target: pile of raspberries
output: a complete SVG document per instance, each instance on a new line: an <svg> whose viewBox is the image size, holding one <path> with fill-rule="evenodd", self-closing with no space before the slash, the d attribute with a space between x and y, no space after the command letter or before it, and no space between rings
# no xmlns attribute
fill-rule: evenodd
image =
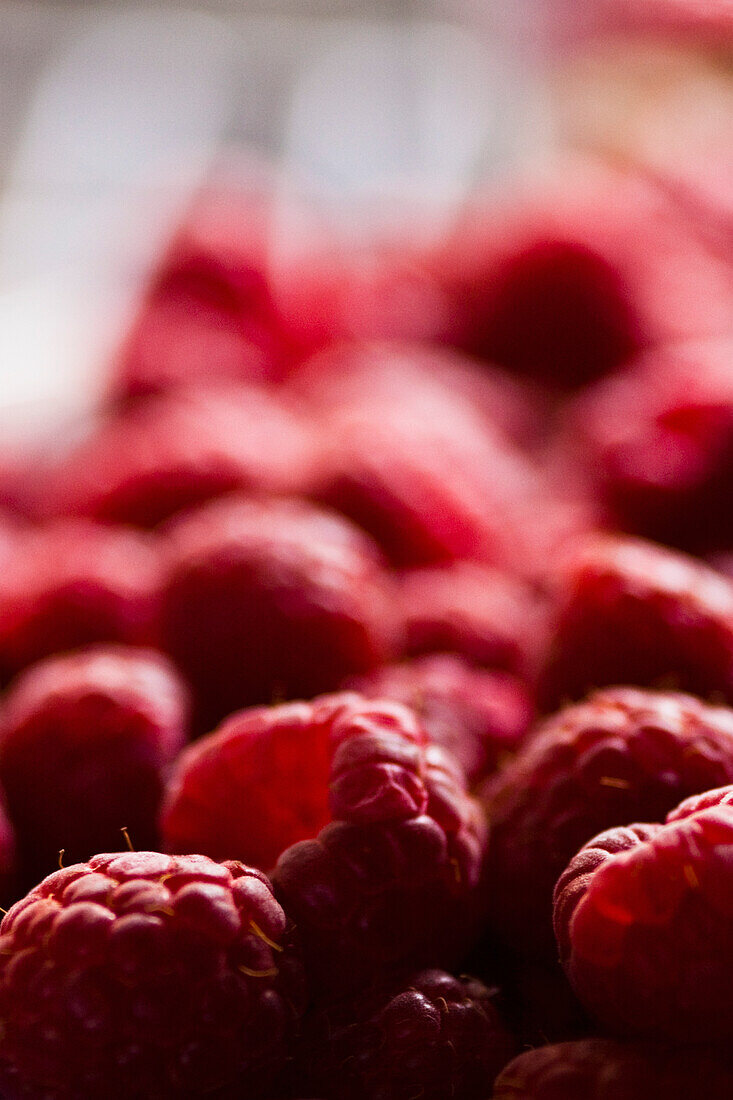
<svg viewBox="0 0 733 1100"><path fill-rule="evenodd" d="M298 255L283 257L276 186L210 182L196 198L160 262L113 364L98 415L68 445L0 450L0 1094L2 1100L674 1100L733 1096L733 223L722 196L686 168L685 187L594 163L576 163L506 205L477 194L441 241L424 246L406 214L399 239L346 249L330 228L304 217Z"/></svg>

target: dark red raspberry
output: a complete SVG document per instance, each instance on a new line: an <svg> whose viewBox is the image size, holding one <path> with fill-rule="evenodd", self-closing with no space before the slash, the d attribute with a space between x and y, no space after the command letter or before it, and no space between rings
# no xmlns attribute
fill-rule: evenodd
<svg viewBox="0 0 733 1100"><path fill-rule="evenodd" d="M493 923L504 939L521 952L552 952L552 891L560 874L577 850L594 835L613 826L641 820L659 821L685 796L733 781L733 710L708 706L691 696L618 688L595 693L585 702L560 711L538 728L503 771L489 782L483 793L490 829L487 877Z"/></svg>
<svg viewBox="0 0 733 1100"><path fill-rule="evenodd" d="M56 864L59 848L65 848L72 860L86 858L103 847L120 843L120 828L127 827L134 842L148 845L157 841L156 819L166 771L184 742L187 725L187 697L178 676L167 660L153 650L100 646L46 659L23 672L7 693L0 719L0 780L5 787L10 814L18 833L18 843L25 873L35 881Z"/></svg>
<svg viewBox="0 0 733 1100"><path fill-rule="evenodd" d="M563 164L556 177L504 208L480 198L470 205L448 245L440 248L433 262L449 303L445 340L467 351L560 389L578 387L621 366L637 349L680 337L714 335L729 330L731 277L729 262L702 243L696 228L663 191L639 175L586 164Z"/></svg>
<svg viewBox="0 0 733 1100"><path fill-rule="evenodd" d="M494 770L503 757L516 749L528 728L533 714L532 700L526 687L518 680L507 674L475 668L454 654L434 654L400 664L386 665L352 682L351 687L370 698L394 700L411 708L417 715L432 741L450 751L460 763L471 787Z"/></svg>
<svg viewBox="0 0 733 1100"><path fill-rule="evenodd" d="M529 586L504 572L471 562L454 562L448 567L407 571L401 576L400 603L405 635L404 648L407 655L415 655L434 652L456 652L477 665L503 669L524 676L535 674L544 624L543 607Z"/></svg>
<svg viewBox="0 0 733 1100"><path fill-rule="evenodd" d="M268 391L255 386L230 386L218 385L153 396L103 422L91 436L80 443L49 476L43 503L48 512L90 515L103 520L152 527L179 511L233 490L285 492L299 490L308 479L312 453L312 439L301 420Z"/></svg>
<svg viewBox="0 0 733 1100"><path fill-rule="evenodd" d="M642 541L609 536L586 542L561 572L554 628L539 690L541 703L547 710L584 695L588 690L610 684L632 684L671 687L703 696L733 701L733 587L728 579L691 558Z"/></svg>
<svg viewBox="0 0 733 1100"><path fill-rule="evenodd" d="M733 537L733 525L727 505L733 485L733 341L721 339L655 348L623 374L607 380L581 397L568 413L566 431L576 461L588 472L594 492L603 498L616 525L658 541L699 551L727 548Z"/></svg>
<svg viewBox="0 0 733 1100"><path fill-rule="evenodd" d="M264 875L239 863L218 864L201 856L171 857L151 852L100 855L49 876L6 914L0 927L0 1014L4 1022L0 1056L11 1096L31 1100L121 1100L125 1097L196 1097L236 1083L246 1096L266 1096L288 1053L289 1036L302 1001L300 963L290 943L285 917Z"/></svg>
<svg viewBox="0 0 733 1100"><path fill-rule="evenodd" d="M513 1060L498 1077L493 1095L494 1100L650 1100L653 1096L670 1100L687 1100L696 1094L709 1100L728 1100L732 1080L733 1067L716 1053L696 1048L686 1050L663 1045L617 1042L611 1039L591 1038L526 1051Z"/></svg>
<svg viewBox="0 0 733 1100"><path fill-rule="evenodd" d="M107 526L80 519L57 521L26 532L14 539L0 571L0 680L6 680L29 664L54 653L97 642L146 644L151 641L159 578L159 561L156 547L147 537L126 529Z"/></svg>
<svg viewBox="0 0 733 1100"><path fill-rule="evenodd" d="M481 919L481 905L478 887L485 844L485 826L478 805L464 791L464 777L454 759L435 746L426 748L408 741L402 748L395 733L374 736L370 731L359 733L343 741L332 762L330 797L333 820L316 838L295 844L281 855L273 875L278 895L300 930L313 990L331 996L354 990L395 971L397 966L452 965L465 956Z"/></svg>
<svg viewBox="0 0 733 1100"><path fill-rule="evenodd" d="M487 1100L497 1074L517 1049L492 1002L493 992L476 978L456 978L441 970L426 970L400 980L393 977L381 986L315 1013L305 1024L305 1039L297 1073L316 1094L339 1100L376 1100L418 1097L422 1100Z"/></svg>
<svg viewBox="0 0 733 1100"><path fill-rule="evenodd" d="M683 1042L729 1042L733 1029L733 1011L730 998L730 976L733 971L733 941L729 933L733 905L733 807L725 804L696 812L665 825L642 825L612 830L593 839L575 856L558 882L555 893L555 927L562 963L583 1005L613 1032Z"/></svg>
<svg viewBox="0 0 733 1100"><path fill-rule="evenodd" d="M162 642L189 678L195 690L200 728L210 728L223 717L242 706L284 698L306 698L338 687L346 677L368 670L390 656L393 638L390 586L377 550L369 538L341 517L299 500L256 501L235 497L213 502L170 527L167 572L162 594Z"/></svg>

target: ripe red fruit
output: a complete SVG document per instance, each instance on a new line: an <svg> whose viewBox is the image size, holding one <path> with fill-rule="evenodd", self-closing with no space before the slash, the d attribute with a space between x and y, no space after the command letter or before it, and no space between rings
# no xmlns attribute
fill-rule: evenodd
<svg viewBox="0 0 733 1100"><path fill-rule="evenodd" d="M605 1027L617 1033L683 1042L729 1042L733 1029L733 1014L729 994L733 960L733 944L730 933L733 892L733 807L723 804L679 818L666 825L640 825L608 831L593 839L576 855L556 885L555 897L555 927L562 963L580 1000Z"/></svg>
<svg viewBox="0 0 733 1100"><path fill-rule="evenodd" d="M346 677L365 671L389 657L393 636L389 581L376 548L369 538L341 517L296 499L256 501L234 497L214 502L177 521L169 529L166 575L162 593L161 631L163 644L193 684L198 712L198 728L208 728L233 711L247 705L282 698L308 698L320 692L336 689Z"/></svg>
<svg viewBox="0 0 733 1100"><path fill-rule="evenodd" d="M5 680L31 663L54 653L97 642L149 643L152 636L159 578L159 557L154 543L147 537L131 530L71 519L53 522L18 534L11 542L0 573L0 680Z"/></svg>
<svg viewBox="0 0 733 1100"><path fill-rule="evenodd" d="M266 1097L284 1062L295 1019L302 1007L301 968L290 942L286 919L264 875L237 863L218 864L200 856L171 857L151 852L100 855L50 875L7 913L0 927L0 1013L4 1022L0 1061L9 1095L60 1100L118 1100L132 1096L178 1097L202 1095L236 1084L250 1097Z"/></svg>
<svg viewBox="0 0 733 1100"><path fill-rule="evenodd" d="M575 459L591 482L592 490L605 501L614 522L625 529L665 543L699 551L728 548L733 532L728 503L733 483L733 377L730 366L733 353L733 340L720 339L657 347L635 362L630 370L604 382L582 395L566 415L566 437Z"/></svg>
<svg viewBox="0 0 733 1100"><path fill-rule="evenodd" d="M705 1096L706 1100L727 1100L730 1094L731 1065L715 1053L695 1048L688 1050L662 1045L618 1042L610 1039L591 1038L524 1051L507 1066L498 1078L493 1095L494 1100L648 1100L652 1097L663 1097L667 1100L686 1100L693 1095Z"/></svg>
<svg viewBox="0 0 733 1100"><path fill-rule="evenodd" d="M44 496L44 506L48 512L81 514L150 528L177 512L233 490L285 492L302 488L309 475L312 439L299 418L270 393L255 386L223 386L219 385L153 396L106 420L59 464L49 477Z"/></svg>
<svg viewBox="0 0 733 1100"><path fill-rule="evenodd" d="M503 756L515 751L528 729L533 713L532 700L526 687L512 676L473 667L456 655L447 653L430 655L407 662L383 666L352 682L351 687L370 698L393 700L409 707L417 714L431 741L450 751L461 765L471 787L495 770Z"/></svg>
<svg viewBox="0 0 733 1100"><path fill-rule="evenodd" d="M34 881L55 865L60 847L65 849L72 860L86 858L101 847L119 844L121 827L127 827L134 842L147 845L157 841L156 818L166 770L186 739L187 695L172 665L154 650L100 646L46 659L23 672L7 693L0 721L0 780L5 787L10 815L16 827L23 869Z"/></svg>
<svg viewBox="0 0 733 1100"><path fill-rule="evenodd" d="M632 821L659 820L685 796L733 781L733 711L723 707L711 707L690 696L617 687L592 694L586 702L563 709L540 726L505 769L489 781L482 795L490 827L487 878L493 924L504 940L521 952L553 954L552 917L552 891L559 876L576 851L597 832Z"/></svg>
<svg viewBox="0 0 733 1100"><path fill-rule="evenodd" d="M558 604L544 670L541 675L539 694L542 705L549 710L570 699L580 698L590 689L609 684L632 684L669 687L733 701L733 586L726 578L693 559L640 540L606 536L587 541L562 570L558 582Z"/></svg>
<svg viewBox="0 0 733 1100"><path fill-rule="evenodd" d="M515 1051L515 1045L492 1002L493 992L476 978L456 978L442 970L426 970L402 979L392 977L388 982L348 1000L326 1008L307 1019L296 1072L317 1095L340 1100L380 1100L384 1097L420 1096L421 1100L445 1100L448 1096L468 1100L487 1100L495 1077Z"/></svg>
<svg viewBox="0 0 733 1100"><path fill-rule="evenodd" d="M455 652L475 664L528 676L535 672L544 624L543 607L530 587L506 573L472 562L454 562L448 567L405 571L401 576L400 607L403 621L405 654L412 655L440 652Z"/></svg>
<svg viewBox="0 0 733 1100"><path fill-rule="evenodd" d="M464 777L454 759L435 746L406 745L392 761L394 734L384 738L357 735L343 742L332 763L330 801L334 820L314 838L293 845L282 854L273 873L276 892L299 928L312 989L321 997L345 994L393 972L398 968L456 964L465 954L476 934L482 913L478 887L485 844L485 826L477 803L464 792Z"/></svg>

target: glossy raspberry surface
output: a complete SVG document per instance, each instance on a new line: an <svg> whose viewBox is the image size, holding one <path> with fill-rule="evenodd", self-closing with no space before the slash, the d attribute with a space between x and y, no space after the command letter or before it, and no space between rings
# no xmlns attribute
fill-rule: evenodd
<svg viewBox="0 0 733 1100"><path fill-rule="evenodd" d="M455 652L477 665L502 669L528 677L535 672L544 629L543 605L529 586L501 571L470 562L456 562L448 568L419 569L402 572L400 588L400 604L404 625L404 647L407 655L435 652Z"/></svg>
<svg viewBox="0 0 733 1100"><path fill-rule="evenodd" d="M390 780L387 792L396 796L403 785L407 799L414 779L412 771L424 753L427 737L413 715L402 707L370 701L352 692L305 701L245 710L228 718L219 730L190 746L178 759L169 782L161 818L162 835L168 851L196 850L215 858L238 858L266 868L273 867L281 853L292 844L314 836L330 821L329 790L334 755L346 739L374 754L374 782ZM343 777L338 788L343 791Z"/></svg>
<svg viewBox="0 0 733 1100"><path fill-rule="evenodd" d="M314 1093L339 1100L407 1100L418 1095L425 1100L444 1100L447 1096L462 1100L487 1100L494 1079L516 1048L492 1001L492 992L476 978L457 978L441 970L424 970L401 980L393 978L378 988L314 1014L306 1021L299 1068Z"/></svg>
<svg viewBox="0 0 733 1100"><path fill-rule="evenodd" d="M733 890L733 807L721 804L663 825L642 825L609 831L593 839L575 856L557 884L555 895L555 927L562 962L579 998L599 1021L612 1032L683 1042L729 1042L733 1026L729 989L733 950L730 933Z"/></svg>
<svg viewBox="0 0 733 1100"><path fill-rule="evenodd" d="M452 752L465 772L470 787L494 771L504 756L516 750L528 730L533 714L533 705L529 690L520 680L508 674L473 667L454 653L430 655L398 664L386 665L352 682L353 688L374 699L390 699L410 707L418 716L431 741Z"/></svg>
<svg viewBox="0 0 733 1100"><path fill-rule="evenodd" d="M389 657L393 640L390 584L377 549L369 538L340 516L298 500L256 501L237 496L214 502L181 519L170 528L162 600L161 642L189 678L195 692L200 729L209 729L224 716L244 706L278 699L307 698L338 687L346 677L365 671Z"/></svg>
<svg viewBox="0 0 733 1100"><path fill-rule="evenodd" d="M157 842L157 814L166 772L187 737L189 697L173 665L154 650L100 646L52 657L29 668L11 685L0 718L0 780L6 789L11 817L17 829L24 874L34 882L55 867L60 847L66 849L67 861L74 862L121 843L120 828L127 827L134 842L146 846Z"/></svg>
<svg viewBox="0 0 733 1100"><path fill-rule="evenodd" d="M541 704L549 710L607 684L631 684L671 688L721 700L733 701L733 586L728 579L694 559L648 542L609 535L585 541L560 570L557 579L557 609L539 689Z"/></svg>
<svg viewBox="0 0 733 1100"><path fill-rule="evenodd" d="M79 514L151 528L179 511L233 490L284 492L301 488L308 478L312 442L308 430L298 417L269 392L255 385L209 384L148 397L124 411L111 414L50 472L44 495L44 508L50 512Z"/></svg>
<svg viewBox="0 0 733 1100"><path fill-rule="evenodd" d="M281 855L273 874L277 896L299 928L312 989L320 996L347 993L394 971L397 966L452 965L465 956L481 921L480 875L485 843L485 826L478 804L466 794L464 775L454 759L439 748L391 734L377 738L357 732L342 743L332 762L330 796L333 819L315 838L295 843Z"/></svg>
<svg viewBox="0 0 733 1100"><path fill-rule="evenodd" d="M521 952L552 952L552 893L557 879L578 849L595 834L616 825L642 820L659 821L684 797L733 780L733 710L708 706L692 696L615 687L592 694L587 701L561 710L537 728L502 772L489 781L482 794L490 829L487 877L493 924L504 940Z"/></svg>
<svg viewBox="0 0 733 1100"><path fill-rule="evenodd" d="M497 1080L493 1100L648 1100L652 1097L663 1097L667 1100L685 1100L693 1095L703 1095L711 1100L723 1100L730 1095L731 1066L711 1052L696 1049L688 1050L661 1045L616 1042L610 1039L593 1038L547 1046L523 1052L506 1067Z"/></svg>
<svg viewBox="0 0 733 1100"><path fill-rule="evenodd" d="M52 654L96 642L150 643L156 618L159 554L150 539L126 528L102 525L83 519L65 519L15 533L0 571L0 678L6 680L31 663Z"/></svg>
<svg viewBox="0 0 733 1100"><path fill-rule="evenodd" d="M237 863L219 864L200 856L171 857L152 852L97 855L87 863L70 866L51 875L8 912L0 927L0 1009L5 1023L0 1056L12 1096L42 1100L95 1100L136 1095L165 1098L200 1096L234 1084L253 1097L268 1096L285 1057L289 1035L303 998L298 957L290 945L286 917L273 897L266 876Z"/></svg>

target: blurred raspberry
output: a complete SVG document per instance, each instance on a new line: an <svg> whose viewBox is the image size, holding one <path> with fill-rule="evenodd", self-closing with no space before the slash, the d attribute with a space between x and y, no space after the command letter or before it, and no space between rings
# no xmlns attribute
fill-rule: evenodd
<svg viewBox="0 0 733 1100"><path fill-rule="evenodd" d="M733 700L733 587L727 579L693 559L643 541L608 536L587 540L561 569L557 580L558 602L551 641L539 688L540 702L548 710L570 699L582 697L589 689L610 684L632 684L669 687L729 701Z"/></svg>
<svg viewBox="0 0 733 1100"><path fill-rule="evenodd" d="M678 819L666 825L642 825L608 831L593 839L576 855L556 885L555 897L555 927L562 963L582 1003L611 1032L682 1042L729 1042L733 1024L729 987L733 963L730 923L733 904L733 807L723 804Z"/></svg>
<svg viewBox="0 0 733 1100"><path fill-rule="evenodd" d="M149 397L105 421L49 474L44 506L49 513L69 512L151 528L177 512L232 490L284 492L301 488L309 476L312 440L300 419L266 390L253 386L226 386L220 385Z"/></svg>
<svg viewBox="0 0 733 1100"><path fill-rule="evenodd" d="M1 1059L10 1096L62 1100L121 1100L125 1097L194 1097L236 1084L248 1097L267 1097L288 1052L289 1038L302 1002L300 963L290 943L285 916L273 897L266 876L237 863L217 864L201 856L170 857L151 852L100 855L52 874L11 909L0 926L0 1011L4 1022Z"/></svg>
<svg viewBox="0 0 733 1100"><path fill-rule="evenodd" d="M330 802L334 821L321 830L317 838L294 844L281 855L273 875L278 895L299 929L312 988L320 996L346 994L395 972L395 968L454 964L463 958L477 932L482 913L478 886L485 843L485 826L478 805L465 792L463 775L453 758L435 746L424 747L414 735L399 734L411 716L393 704L405 717L393 732L375 735L360 730L358 720L332 760Z"/></svg>
<svg viewBox="0 0 733 1100"><path fill-rule="evenodd" d="M399 664L387 665L351 682L350 686L370 698L393 700L409 707L416 713L431 740L451 752L461 765L471 786L495 770L503 756L514 751L527 731L533 714L532 700L525 686L511 675L475 668L454 654L435 654Z"/></svg>
<svg viewBox="0 0 733 1100"><path fill-rule="evenodd" d="M0 780L6 789L9 811L17 830L24 872L35 881L54 866L61 847L75 860L120 842L120 829L126 826L136 844L147 845L157 841L156 819L166 771L184 742L187 724L187 698L182 683L170 663L153 650L100 646L46 659L25 671L8 690L0 719Z"/></svg>
<svg viewBox="0 0 733 1100"><path fill-rule="evenodd" d="M297 500L252 501L238 496L215 501L173 523L168 532L167 571L162 594L162 643L189 678L195 693L200 728L208 728L241 706L280 699L305 698L337 688L349 676L363 672L389 658L394 634L389 580L373 542L342 517Z"/></svg>
<svg viewBox="0 0 733 1100"><path fill-rule="evenodd" d="M725 1100L730 1094L731 1066L714 1054L698 1048L687 1050L661 1045L634 1043L620 1043L610 1039L592 1038L524 1051L505 1068L495 1084L494 1100L650 1100L653 1096L668 1100L687 1100L694 1095L704 1096L708 1100Z"/></svg>
<svg viewBox="0 0 733 1100"><path fill-rule="evenodd" d="M554 954L552 930L552 891L569 860L587 840L603 830L632 821L660 821L683 797L733 781L733 711L723 707L710 707L691 696L620 688L597 692L581 704L565 708L542 724L503 771L490 780L483 793L490 829L487 878L493 923L504 939L521 952Z"/></svg>
<svg viewBox="0 0 733 1100"><path fill-rule="evenodd" d="M316 1095L342 1100L380 1100L384 1097L420 1096L421 1100L444 1100L448 1097L464 1100L487 1100L495 1077L514 1052L515 1046L492 1002L492 991L476 978L456 978L441 970L424 970L401 980L392 977L386 984L316 1013L305 1022L303 1052L296 1069Z"/></svg>
<svg viewBox="0 0 733 1100"><path fill-rule="evenodd" d="M531 588L516 578L498 570L470 562L456 562L447 567L406 571L401 575L400 602L405 634L404 649L408 656L434 652L455 652L477 665L502 669L525 676L535 673L544 627L544 608Z"/></svg>
<svg viewBox="0 0 733 1100"><path fill-rule="evenodd" d="M575 460L590 477L593 491L604 499L614 522L624 529L677 546L700 551L728 548L733 540L733 522L729 515L728 502L733 486L733 340L720 340L659 347L637 361L630 370L584 393L568 413L566 431Z"/></svg>
<svg viewBox="0 0 733 1100"><path fill-rule="evenodd" d="M147 537L130 530L74 519L55 521L41 527L18 532L0 570L0 680L5 680L39 658L87 644L110 641L145 645L151 640L157 605L159 559L155 544Z"/></svg>
<svg viewBox="0 0 733 1100"><path fill-rule="evenodd" d="M455 346L560 389L577 387L620 367L635 351L662 341L691 336L718 335L729 327L733 277L728 263L702 244L696 231L673 201L643 177L593 164L565 164L555 180L545 181L522 198L502 207L479 199L469 207L448 245L437 252L432 263L451 304L445 338Z"/></svg>

